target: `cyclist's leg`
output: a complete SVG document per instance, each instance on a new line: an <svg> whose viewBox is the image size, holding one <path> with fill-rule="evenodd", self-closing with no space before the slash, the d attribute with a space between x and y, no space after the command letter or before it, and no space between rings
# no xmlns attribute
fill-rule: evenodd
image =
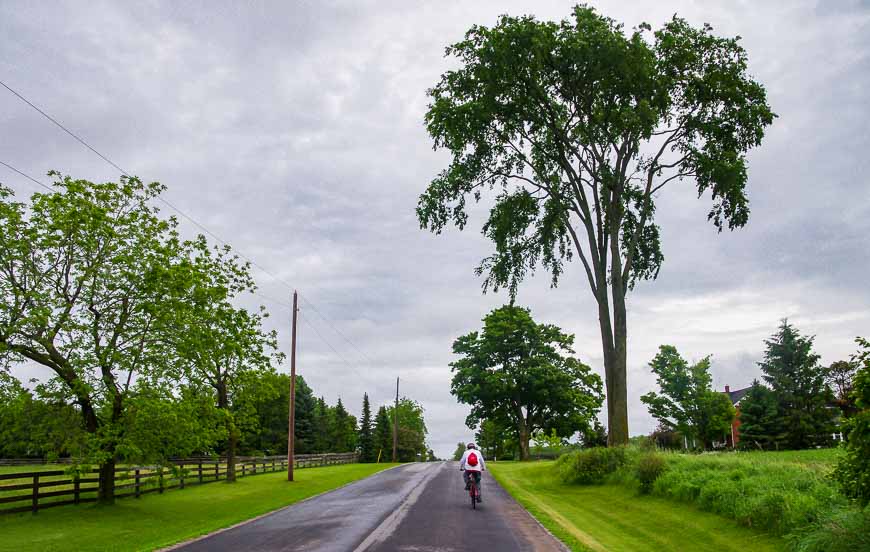
<svg viewBox="0 0 870 552"><path fill-rule="evenodd" d="M477 488L478 501L480 501L482 495L481 490L481 485L482 473L480 472L474 472L474 475Z"/></svg>
<svg viewBox="0 0 870 552"><path fill-rule="evenodd" d="M470 486L470 482L469 477L470 472L466 470L462 472L465 485L465 490L469 490Z"/></svg>

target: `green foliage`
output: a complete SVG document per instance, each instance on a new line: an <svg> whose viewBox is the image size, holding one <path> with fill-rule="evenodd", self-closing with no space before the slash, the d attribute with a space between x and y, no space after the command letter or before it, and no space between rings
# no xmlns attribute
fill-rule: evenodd
<svg viewBox="0 0 870 552"><path fill-rule="evenodd" d="M462 442L458 442L453 454L453 461L460 461L467 447L467 444Z"/></svg>
<svg viewBox="0 0 870 552"><path fill-rule="evenodd" d="M859 510L852 508L840 508L828 513L822 519L798 531L788 537L792 549L796 552L862 552L870 550L870 509Z"/></svg>
<svg viewBox="0 0 870 552"><path fill-rule="evenodd" d="M661 345L658 353L650 363L651 371L655 373L661 393L650 392L642 396L641 400L648 406L650 413L663 426L681 433L691 443L697 440L706 448L716 439L721 438L728 433L735 415L735 411L728 397L721 393L713 391L711 387L710 358L705 358L691 366L681 357L675 347L668 345Z"/></svg>
<svg viewBox="0 0 870 552"><path fill-rule="evenodd" d="M738 39L716 37L708 25L697 29L676 16L651 36L647 24L628 34L621 25L586 6L575 6L569 18L557 23L540 21L530 16L500 18L494 27L473 26L462 39L445 50L456 62L428 92L431 101L424 121L437 149L447 149L452 160L420 196L416 212L421 226L439 234L450 223L461 229L468 223L468 202L494 201L481 231L494 243L494 253L482 260L476 272L484 277L484 290L506 287L514 297L520 283L542 265L557 286L566 264L578 256L599 309L605 370L608 376L610 440L622 444L628 441L625 355L627 341L626 294L639 281L656 278L663 261L660 230L655 220L656 192L674 181L693 180L698 198L709 193L713 203L707 217L719 230L743 227L748 220L746 152L759 145L773 117L764 88L747 74L747 56Z"/></svg>
<svg viewBox="0 0 870 552"><path fill-rule="evenodd" d="M628 455L625 447L600 447L576 451L559 457L554 466L560 479L565 483L586 485L604 483L606 477L624 466L628 460Z"/></svg>
<svg viewBox="0 0 870 552"><path fill-rule="evenodd" d="M870 502L870 342L862 338L856 338L860 350L852 359L860 367L855 375L853 396L859 412L846 422L847 439L845 447L846 453L843 459L838 463L835 473L843 491L848 495L857 499L866 507Z"/></svg>
<svg viewBox="0 0 870 552"><path fill-rule="evenodd" d="M512 437L513 433L510 428L506 428L494 420L486 419L481 422L478 430L475 435L475 439L476 443L486 457L490 459L512 459L517 448L516 440Z"/></svg>
<svg viewBox="0 0 870 552"><path fill-rule="evenodd" d="M453 375L451 391L460 402L471 405L472 409L466 420L468 428L474 428L484 419L492 420L503 427L511 429L519 444L522 459L529 459L529 439L536 432L542 430L548 435L554 430L557 436L568 437L587 427L601 406L601 379L587 366L572 356L573 336L563 333L557 326L535 323L528 309L505 305L493 311L484 318L484 329L458 338L453 344L453 352L463 357L451 364Z"/></svg>
<svg viewBox="0 0 870 552"><path fill-rule="evenodd" d="M833 397L825 382L825 369L818 364L819 356L812 350L813 338L801 336L794 327L783 321L777 333L767 340L764 360L759 365L764 374L763 378L771 387L778 401L778 416L784 429L783 443L787 448L798 449L830 444L835 427L833 421L835 412L827 406L833 402Z"/></svg>
<svg viewBox="0 0 870 552"><path fill-rule="evenodd" d="M641 455L637 460L635 467L635 474L640 484L641 493L646 494L650 493L655 482L664 472L667 466L663 456L654 452L650 452Z"/></svg>
<svg viewBox="0 0 870 552"><path fill-rule="evenodd" d="M741 424L739 428L740 435L739 448L747 450L761 449L766 450L778 448L785 436L785 429L779 415L778 402L774 393L755 379L750 389L741 401L740 418Z"/></svg>
<svg viewBox="0 0 870 552"><path fill-rule="evenodd" d="M392 456L392 418L388 415L386 407L381 406L378 410L375 420L374 439L374 443L381 462L390 461Z"/></svg>
<svg viewBox="0 0 870 552"><path fill-rule="evenodd" d="M355 417L349 414L345 408L340 398L339 398L336 405L333 409L333 415L331 420L329 436L330 442L330 446L329 450L333 452L351 452L355 450L357 445L357 425Z"/></svg>
<svg viewBox="0 0 870 552"><path fill-rule="evenodd" d="M843 416L849 417L858 411L853 394L853 380L859 367L858 363L853 359L849 361L838 361L834 362L826 369L825 376L826 383L830 386L834 393L836 401L842 412Z"/></svg>
<svg viewBox="0 0 870 552"><path fill-rule="evenodd" d="M411 462L425 459L428 449L425 439L428 433L424 419L424 411L421 404L404 396L398 403L398 426L399 424L397 453L399 462ZM394 421L394 406L390 406L385 409L390 422ZM388 450L392 451L392 444Z"/></svg>
<svg viewBox="0 0 870 552"><path fill-rule="evenodd" d="M374 431L370 405L368 395L364 393L362 408L362 415L358 435L358 442L361 462L373 462L377 460L377 452L374 446Z"/></svg>
<svg viewBox="0 0 870 552"><path fill-rule="evenodd" d="M607 445L607 431L597 418L594 421L593 425L586 428L581 432L580 440L583 448L603 447Z"/></svg>

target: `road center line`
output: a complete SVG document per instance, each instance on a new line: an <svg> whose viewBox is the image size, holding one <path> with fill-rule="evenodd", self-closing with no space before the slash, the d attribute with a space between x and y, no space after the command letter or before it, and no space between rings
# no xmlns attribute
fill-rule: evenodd
<svg viewBox="0 0 870 552"><path fill-rule="evenodd" d="M431 469L429 473L425 475L417 485L398 506L395 511L391 514L380 524L355 548L353 552L363 552L375 544L386 540L396 529L416 502L431 479L441 471L445 467L446 463L442 463L440 467Z"/></svg>

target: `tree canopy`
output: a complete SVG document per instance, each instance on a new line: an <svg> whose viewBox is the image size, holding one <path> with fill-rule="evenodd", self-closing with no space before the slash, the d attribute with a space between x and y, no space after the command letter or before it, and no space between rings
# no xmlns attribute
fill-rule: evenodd
<svg viewBox="0 0 870 552"><path fill-rule="evenodd" d="M648 406L650 414L665 427L676 431L683 435L690 444L700 442L701 448L707 448L714 440L723 439L729 431L736 412L728 397L723 393L714 391L711 386L712 378L710 374L710 357L706 357L691 365L681 357L676 348L670 345L661 345L658 353L650 363L651 370L656 375L660 393L651 392L641 396L641 401Z"/></svg>
<svg viewBox="0 0 870 552"><path fill-rule="evenodd" d="M473 429L484 420L490 420L513 431L519 444L521 460L529 459L529 439L538 429L549 433L555 430L559 436L568 437L588 426L601 406L601 379L586 365L573 356L573 337L555 326L535 323L528 309L508 305L494 310L483 319L484 329L460 337L454 342L453 352L462 357L451 364L453 375L450 389L460 402L471 405L471 412L466 419L467 426Z"/></svg>
<svg viewBox="0 0 870 552"><path fill-rule="evenodd" d="M749 215L746 152L761 143L765 129L774 120L763 86L747 75L748 56L737 38L716 37L708 24L698 29L676 16L655 33L644 23L629 33L621 25L586 6L576 6L568 18L560 22L537 21L534 17L501 17L495 27L473 26L462 39L445 50L459 65L445 73L428 92L431 99L424 121L437 149L449 150L451 161L420 196L417 213L421 226L439 234L450 223L462 229L469 222L467 203L485 200L493 202L482 232L494 243L495 253L483 259L476 272L484 277L484 290L505 287L515 296L519 283L542 265L557 285L568 261L578 258L597 304L607 386L610 443L628 443L626 363L627 326L625 296L638 281L656 278L664 258L656 216L656 198L671 183L690 179L698 196L708 195L713 203L706 216L719 229L745 226Z"/></svg>

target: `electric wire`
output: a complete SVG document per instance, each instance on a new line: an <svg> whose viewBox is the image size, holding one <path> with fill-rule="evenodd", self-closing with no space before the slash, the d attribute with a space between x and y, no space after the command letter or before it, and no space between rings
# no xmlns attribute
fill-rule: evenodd
<svg viewBox="0 0 870 552"><path fill-rule="evenodd" d="M128 172L92 146L89 143L0 79L0 84L19 99L35 110L66 133L125 176L133 178ZM300 294L303 301L345 341L363 358L370 364L374 366L374 362L331 321L309 300L305 296ZM192 217L161 196L157 196L157 199L175 211L184 218L201 230L223 245L231 247L231 245L211 231ZM294 290L293 286L283 279L276 275L236 248L233 248L236 254L264 273L285 286L290 290ZM3 162L4 165L25 177L50 190L49 187Z"/></svg>

